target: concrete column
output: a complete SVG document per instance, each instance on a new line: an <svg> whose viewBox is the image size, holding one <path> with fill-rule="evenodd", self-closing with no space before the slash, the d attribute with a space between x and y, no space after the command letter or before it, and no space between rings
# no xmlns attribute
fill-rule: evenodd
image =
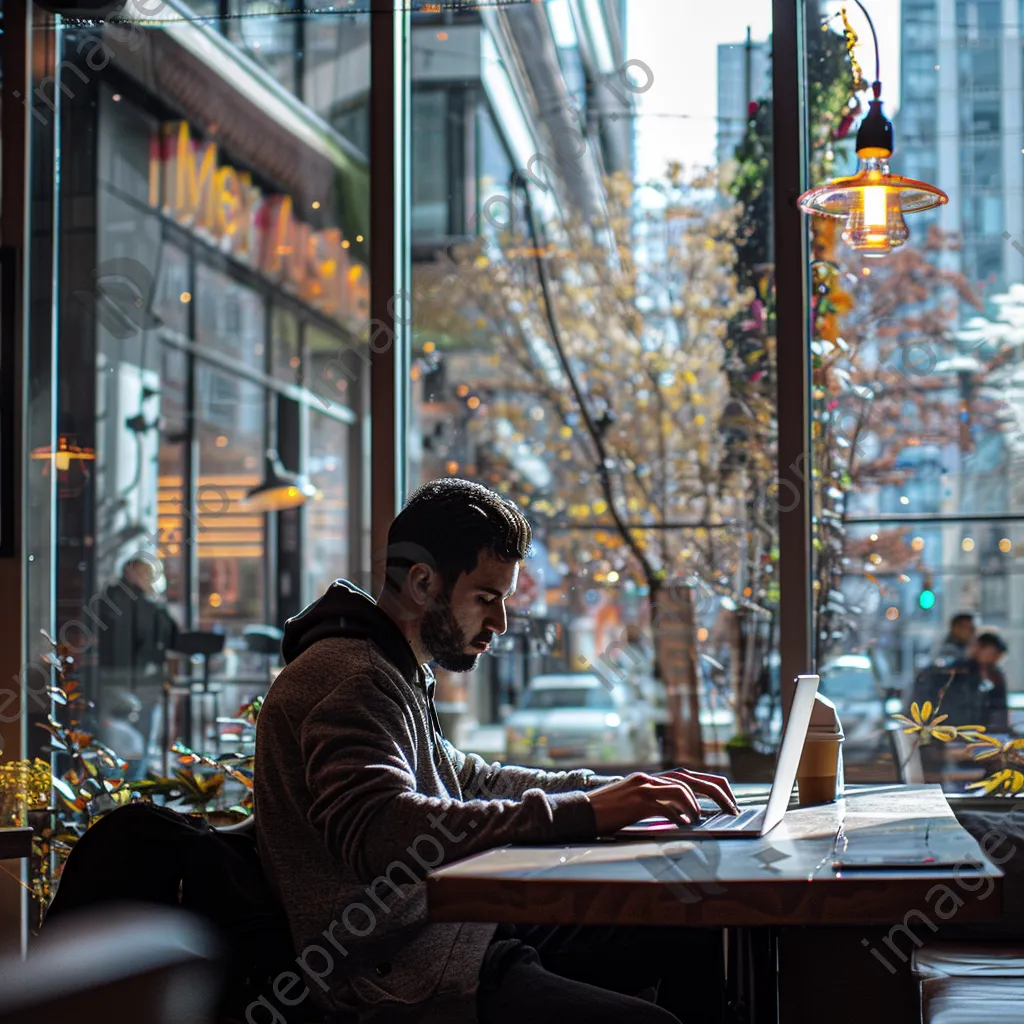
<svg viewBox="0 0 1024 1024"><path fill-rule="evenodd" d="M958 64L956 20L956 0L937 0L938 42L937 49L938 77L936 101L937 153L937 180L949 195L949 203L940 209L939 224L941 229L948 232L959 232L962 227L963 210L961 197L960 134L958 99ZM948 253L951 269L959 269L961 261L958 253Z"/></svg>
<svg viewBox="0 0 1024 1024"><path fill-rule="evenodd" d="M1022 60L1020 10L1018 0L1003 0L1002 9L1003 33L1001 43L1001 58L1002 68L1001 85L1002 169L1005 229L1014 241L1021 242L1024 229L1024 74ZM1008 241L1004 264L1006 284L1024 281L1024 258Z"/></svg>

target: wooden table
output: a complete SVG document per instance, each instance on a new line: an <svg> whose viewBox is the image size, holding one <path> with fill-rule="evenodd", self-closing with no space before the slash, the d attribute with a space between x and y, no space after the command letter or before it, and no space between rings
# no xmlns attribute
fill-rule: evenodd
<svg viewBox="0 0 1024 1024"><path fill-rule="evenodd" d="M997 918L1002 904L1002 871L984 856L975 840L957 823L939 787L894 785L848 786L846 798L834 804L792 809L768 836L757 839L686 841L600 841L586 845L551 847L506 847L484 852L431 873L426 883L431 920L556 924L638 924L729 928L736 1019L793 1023L821 1018L821 1008L806 999L805 982L823 970L840 997L828 1014L830 1021L907 1020L915 1013L908 968L910 946L933 933L928 921L978 922ZM840 848L885 859L925 847L939 860L955 861L957 868L839 872L831 865ZM963 902L950 918L943 917L952 904L949 890ZM737 786L740 803L750 802L754 793ZM890 1018L880 1015L881 1001L895 1014ZM982 869L966 868L970 860L981 860Z"/></svg>
<svg viewBox="0 0 1024 1024"><path fill-rule="evenodd" d="M31 855L33 831L31 827L0 827L0 861L19 861L5 866L5 871L15 874L15 880L0 872L0 949L18 949L24 955L27 936L22 899L24 892L16 880L21 874L21 861Z"/></svg>
<svg viewBox="0 0 1024 1024"><path fill-rule="evenodd" d="M14 859L28 857L31 852L32 829L28 827L1 827L0 832L0 860Z"/></svg>

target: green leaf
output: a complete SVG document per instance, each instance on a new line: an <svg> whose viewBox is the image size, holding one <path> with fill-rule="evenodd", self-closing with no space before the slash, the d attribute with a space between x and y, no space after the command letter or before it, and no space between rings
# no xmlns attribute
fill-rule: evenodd
<svg viewBox="0 0 1024 1024"><path fill-rule="evenodd" d="M73 805L77 804L77 795L63 778L53 777L52 782L53 787L62 798L67 802Z"/></svg>

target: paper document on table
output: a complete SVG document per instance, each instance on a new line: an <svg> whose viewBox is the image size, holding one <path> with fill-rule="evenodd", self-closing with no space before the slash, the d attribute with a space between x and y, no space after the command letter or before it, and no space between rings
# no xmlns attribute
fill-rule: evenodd
<svg viewBox="0 0 1024 1024"><path fill-rule="evenodd" d="M883 859L867 856L846 853L838 856L832 863L833 868L838 871L844 870L861 872L870 871L884 872L909 870L966 869L979 869L983 867L981 860L939 858L929 854L922 857L889 856Z"/></svg>
<svg viewBox="0 0 1024 1024"><path fill-rule="evenodd" d="M934 869L959 865L981 867L983 862L975 855L966 851L953 854L943 842L944 830L933 830L928 827L908 825L886 828L883 832L855 829L841 833L837 840L833 864L836 869L861 870L873 870Z"/></svg>

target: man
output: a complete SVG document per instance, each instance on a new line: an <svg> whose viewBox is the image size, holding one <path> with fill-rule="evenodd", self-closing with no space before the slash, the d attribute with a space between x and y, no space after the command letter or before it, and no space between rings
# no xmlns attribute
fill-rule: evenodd
<svg viewBox="0 0 1024 1024"><path fill-rule="evenodd" d="M122 675L130 690L134 690L141 683L162 675L166 653L172 649L177 637L177 625L157 595L154 584L156 570L152 562L136 556L123 565L121 579L112 581L105 587L99 605L99 663L104 670L113 670Z"/></svg>
<svg viewBox="0 0 1024 1024"><path fill-rule="evenodd" d="M138 729L143 739L142 772L158 729L158 710L162 705L165 659L177 642L178 626L158 596L154 585L159 564L141 557L132 557L123 566L121 579L112 582L104 589L101 600L97 604L101 705L99 712L101 736L119 754L121 749L115 745L117 709L133 702L132 695L141 703L137 711Z"/></svg>
<svg viewBox="0 0 1024 1024"><path fill-rule="evenodd" d="M974 639L964 658L955 660L939 657L919 674L913 686L912 700L921 707L927 702L931 703L933 711L947 716L948 724L955 726L974 724L993 731L1007 731L1006 681L997 665L1006 652L1006 644L995 629L986 629Z"/></svg>
<svg viewBox="0 0 1024 1024"><path fill-rule="evenodd" d="M966 660L968 656L975 637L975 622L973 614L967 613L959 613L951 619L948 634L938 653L937 658L949 665Z"/></svg>
<svg viewBox="0 0 1024 1024"><path fill-rule="evenodd" d="M993 733L1008 733L1009 727L1006 680L998 665L1007 650L1006 644L995 629L985 629L975 637L963 658L939 657L919 674L914 683L911 699L921 708L929 701L932 707L930 722L938 716L945 716L945 724L953 726L979 725ZM921 748L921 760L927 781L941 781L946 764L950 762L952 752L943 742L933 742Z"/></svg>
<svg viewBox="0 0 1024 1024"><path fill-rule="evenodd" d="M469 672L507 624L505 608L531 541L530 526L516 507L483 486L453 478L428 483L414 494L389 530L386 581L376 602L346 581L336 581L323 597L287 623L282 649L286 666L272 685L259 716L255 767L255 820L262 863L288 914L299 967L277 1002L294 1006L309 992L337 1022L473 1022L496 1024L520 1020L600 1023L627 1019L668 1024L679 1019L652 1002L633 997L648 980L610 975L630 959L630 951L603 944L605 970L591 954L565 948L562 933L501 929L492 924L427 923L423 879L431 867L500 845L587 842L654 814L688 822L699 816L698 793L735 813L736 803L724 779L684 771L607 780L586 770L553 773L489 764L442 739L433 703L432 661L450 671ZM618 985L625 995L544 970L563 953L567 972ZM264 1007L251 1007L251 1020L288 1020L269 998ZM661 945L676 976L683 953L663 931Z"/></svg>
<svg viewBox="0 0 1024 1024"><path fill-rule="evenodd" d="M980 695L985 718L988 730L993 733L1002 734L1009 733L1009 717L1006 679L1000 665L1007 651L1006 643L995 629L984 629L976 638L972 653L978 679L977 688Z"/></svg>

